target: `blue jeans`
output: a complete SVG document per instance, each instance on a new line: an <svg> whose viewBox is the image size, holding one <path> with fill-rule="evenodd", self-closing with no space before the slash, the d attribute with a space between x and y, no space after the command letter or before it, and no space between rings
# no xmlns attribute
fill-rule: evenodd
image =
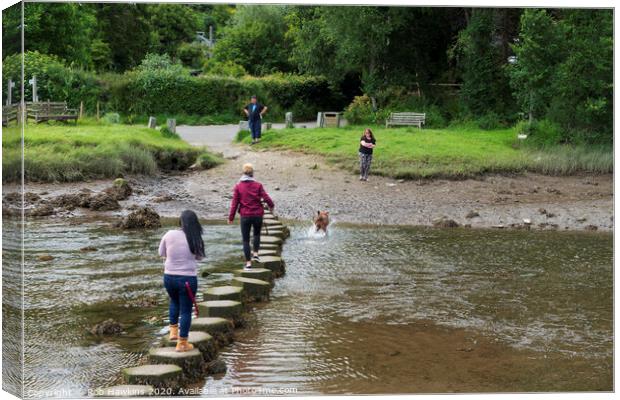
<svg viewBox="0 0 620 400"><path fill-rule="evenodd" d="M188 338L191 323L192 302L186 289L185 282L189 283L192 292L195 297L197 289L197 276L185 276L164 274L164 286L170 298L169 309L169 316L170 324L174 325L178 323L180 318L179 337Z"/></svg>
<svg viewBox="0 0 620 400"><path fill-rule="evenodd" d="M248 121L250 130L251 132L252 139L259 139L261 136L261 122L263 122L260 119L256 120L250 120Z"/></svg>

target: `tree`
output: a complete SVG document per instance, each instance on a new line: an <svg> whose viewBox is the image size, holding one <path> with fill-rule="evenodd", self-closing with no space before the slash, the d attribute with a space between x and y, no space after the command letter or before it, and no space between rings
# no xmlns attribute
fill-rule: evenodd
<svg viewBox="0 0 620 400"><path fill-rule="evenodd" d="M200 20L190 6L179 4L158 4L156 5L149 5L148 11L150 15L150 27L152 32L153 44L152 50L161 53L166 53L174 57L177 53L179 46L183 43L190 42L194 39L196 32L200 27Z"/></svg>
<svg viewBox="0 0 620 400"><path fill-rule="evenodd" d="M138 65L147 53L151 44L151 29L146 6L142 4L99 3L95 4L98 34L101 41L109 44L111 52L111 69L118 71L124 71Z"/></svg>
<svg viewBox="0 0 620 400"><path fill-rule="evenodd" d="M457 41L455 54L457 58L457 64L462 72L461 100L469 114L474 117L480 117L492 113L506 116L510 111L510 107L513 100L505 78L503 69L507 62L501 50L501 41L497 38L496 25L496 9L473 9L467 27L459 33Z"/></svg>
<svg viewBox="0 0 620 400"><path fill-rule="evenodd" d="M515 55L514 64L508 66L510 81L516 99L521 109L528 114L530 123L535 119L544 118L547 114L551 100L554 95L551 84L557 71L560 61L564 58L567 49L562 29L545 9L528 9L522 14L520 34L517 41L513 48Z"/></svg>
<svg viewBox="0 0 620 400"><path fill-rule="evenodd" d="M91 61L90 50L95 22L93 8L90 4L68 3L47 3L25 2L24 7L24 39L26 51L37 51L42 53L55 55L77 66L88 67ZM9 55L21 52L21 6L17 4L3 12L3 49L5 57Z"/></svg>
<svg viewBox="0 0 620 400"><path fill-rule="evenodd" d="M563 141L611 142L613 129L613 16L610 10L561 10L555 11L531 9L525 11L521 19L521 29L518 41L513 47L516 55L516 63L508 69L512 87L522 110L532 116L530 120L547 119L563 128Z"/></svg>
<svg viewBox="0 0 620 400"><path fill-rule="evenodd" d="M288 60L288 56L290 44L285 35L288 28L284 18L286 10L284 6L239 6L228 26L221 31L221 37L216 44L214 51L214 58L220 62L228 61L241 65L250 73L256 75L264 75L278 71L289 72L292 68Z"/></svg>

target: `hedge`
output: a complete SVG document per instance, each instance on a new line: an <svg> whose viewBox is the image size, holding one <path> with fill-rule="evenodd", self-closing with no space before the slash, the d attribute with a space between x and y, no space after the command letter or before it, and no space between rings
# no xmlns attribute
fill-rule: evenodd
<svg viewBox="0 0 620 400"><path fill-rule="evenodd" d="M243 77L239 78L213 75L191 76L187 71L174 68L148 69L144 70L139 69L121 74L110 73L97 75L91 72L67 67L60 59L35 52L27 52L26 56L25 71L27 81L36 73L39 84L39 96L40 100L67 101L70 107L78 107L82 100L87 113L94 114L98 101L102 112L117 112L124 116L134 117L148 115L229 115L232 119L243 117L242 107L249 102L250 96L255 94L270 109L266 120L283 120L285 112L292 111L296 119L313 119L318 111L342 109L344 105L339 104L328 82L324 77L314 76L277 74L261 77ZM3 82L3 94L6 95L6 82L9 78L19 82L21 57L8 56L4 61ZM26 100L31 101L30 87L26 84Z"/></svg>

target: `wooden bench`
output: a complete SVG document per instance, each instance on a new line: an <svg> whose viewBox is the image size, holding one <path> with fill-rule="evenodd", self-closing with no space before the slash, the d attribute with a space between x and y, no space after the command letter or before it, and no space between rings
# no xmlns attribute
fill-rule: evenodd
<svg viewBox="0 0 620 400"><path fill-rule="evenodd" d="M19 109L19 105L17 104L11 104L13 105L3 106L2 109L2 126L8 126L11 120L12 121L18 121Z"/></svg>
<svg viewBox="0 0 620 400"><path fill-rule="evenodd" d="M386 120L386 129L391 125L411 125L418 126L420 130L425 123L425 113L403 112L392 112Z"/></svg>
<svg viewBox="0 0 620 400"><path fill-rule="evenodd" d="M26 114L27 118L34 119L35 123L47 122L51 120L64 121L75 120L76 124L78 119L78 110L68 108L66 102L51 102L30 102L26 103Z"/></svg>

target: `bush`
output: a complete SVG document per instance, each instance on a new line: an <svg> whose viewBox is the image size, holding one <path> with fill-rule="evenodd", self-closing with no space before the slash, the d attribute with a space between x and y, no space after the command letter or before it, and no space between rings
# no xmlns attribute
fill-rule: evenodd
<svg viewBox="0 0 620 400"><path fill-rule="evenodd" d="M346 109L344 113L344 118L351 124L359 124L370 123L375 122L375 117L373 113L371 100L368 95L365 94L361 96L356 96L350 105Z"/></svg>
<svg viewBox="0 0 620 400"><path fill-rule="evenodd" d="M477 123L480 128L486 130L492 130L500 128L502 124L499 115L493 112L489 112L481 117L477 119Z"/></svg>
<svg viewBox="0 0 620 400"><path fill-rule="evenodd" d="M518 124L516 129L518 134L524 134L529 135L525 143L537 147L547 147L556 145L565 141L565 136L562 131L561 127L557 124L545 119L545 120L536 121L536 120L531 123L527 121L523 121Z"/></svg>
<svg viewBox="0 0 620 400"><path fill-rule="evenodd" d="M227 61L221 62L214 59L210 59L205 62L204 63L202 68L204 73L207 74L223 76L236 77L238 78L248 74L244 67L231 61Z"/></svg>
<svg viewBox="0 0 620 400"><path fill-rule="evenodd" d="M120 122L120 115L117 113L107 113L102 117L103 122L110 124L119 124Z"/></svg>
<svg viewBox="0 0 620 400"><path fill-rule="evenodd" d="M195 69L200 69L202 66L206 58L204 46L198 43L182 43L177 50L177 56L183 65Z"/></svg>

